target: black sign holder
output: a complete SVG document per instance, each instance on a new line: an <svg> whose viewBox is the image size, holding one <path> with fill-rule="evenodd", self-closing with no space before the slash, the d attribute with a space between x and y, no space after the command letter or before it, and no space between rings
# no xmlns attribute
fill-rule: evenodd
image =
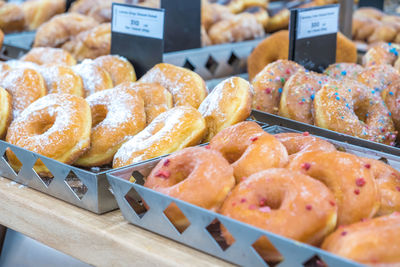
<svg viewBox="0 0 400 267"><path fill-rule="evenodd" d="M310 70L318 72L323 72L328 66L336 61L336 48L337 32L333 33L298 39L298 35L299 13L305 11L323 9L334 7L338 7L338 5L330 5L312 8L292 9L291 12L289 27L289 59L296 62Z"/></svg>
<svg viewBox="0 0 400 267"><path fill-rule="evenodd" d="M382 10L384 9L384 0L359 0L359 2L358 6L361 7L373 7Z"/></svg>
<svg viewBox="0 0 400 267"><path fill-rule="evenodd" d="M114 18L112 20L112 29L111 54L118 54L128 59L135 68L136 75L139 78L155 65L163 61L164 43L163 39L147 37L136 35L117 32L114 31ZM158 9L121 4L112 3L112 15L114 16L114 6L124 6L137 9L161 11Z"/></svg>
<svg viewBox="0 0 400 267"><path fill-rule="evenodd" d="M161 0L161 6L165 11L165 30L164 34L165 44L164 51L167 52L179 51L201 47L201 0Z"/></svg>

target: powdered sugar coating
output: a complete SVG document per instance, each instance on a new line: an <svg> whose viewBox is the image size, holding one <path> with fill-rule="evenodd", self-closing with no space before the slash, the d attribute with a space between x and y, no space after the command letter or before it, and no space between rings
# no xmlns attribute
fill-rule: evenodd
<svg viewBox="0 0 400 267"><path fill-rule="evenodd" d="M39 72L43 77L45 81L47 89L49 94L54 93L64 93L77 95L82 97L84 93L83 88L83 82L80 76L73 71L72 68L65 66L57 66L43 66L39 68Z"/></svg>
<svg viewBox="0 0 400 267"><path fill-rule="evenodd" d="M71 54L64 50L60 48L42 47L38 47L31 49L26 55L21 58L21 61L33 62L39 65L48 64L74 65L76 64L76 60L73 58Z"/></svg>
<svg viewBox="0 0 400 267"><path fill-rule="evenodd" d="M95 59L94 62L95 63L106 70L111 76L114 86L118 85L124 82L132 82L136 81L136 75L133 67L127 59L123 57L116 55L105 55L107 56L102 56Z"/></svg>

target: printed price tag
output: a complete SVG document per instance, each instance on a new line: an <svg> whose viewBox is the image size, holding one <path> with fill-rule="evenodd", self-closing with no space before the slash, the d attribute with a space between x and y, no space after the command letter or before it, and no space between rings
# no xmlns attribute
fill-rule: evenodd
<svg viewBox="0 0 400 267"><path fill-rule="evenodd" d="M143 9L145 8L121 5L113 5L113 31L116 32L133 35L155 38L159 39L163 39L164 27L164 10Z"/></svg>
<svg viewBox="0 0 400 267"><path fill-rule="evenodd" d="M308 38L321 35L325 35L335 33L338 31L338 23L339 11L338 7L327 8L321 9L298 11L297 35L297 39Z"/></svg>
<svg viewBox="0 0 400 267"><path fill-rule="evenodd" d="M139 78L157 63L161 63L163 59L164 47L164 9L154 9L130 5L113 3L112 8L112 25L111 48L111 54L117 54L126 57L132 63Z"/></svg>

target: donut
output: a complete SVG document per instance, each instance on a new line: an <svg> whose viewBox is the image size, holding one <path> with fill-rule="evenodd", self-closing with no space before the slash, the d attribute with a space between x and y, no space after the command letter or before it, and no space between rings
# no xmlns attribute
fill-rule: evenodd
<svg viewBox="0 0 400 267"><path fill-rule="evenodd" d="M43 78L45 82L48 93L60 93L71 94L83 97L85 93L83 86L82 78L77 74L73 70L73 69L67 66L55 65L50 66L45 66L38 68L39 71Z"/></svg>
<svg viewBox="0 0 400 267"><path fill-rule="evenodd" d="M370 170L366 167L364 162L356 156L351 154L335 151L327 152L317 151L303 153L292 159L288 166L288 169L301 172L314 178L324 183L334 194L338 208L338 225L347 225L364 219L373 217L379 209L379 196L376 183Z"/></svg>
<svg viewBox="0 0 400 267"><path fill-rule="evenodd" d="M203 25L201 28L201 41L202 47L208 46L212 45L211 39L209 37Z"/></svg>
<svg viewBox="0 0 400 267"><path fill-rule="evenodd" d="M263 26L257 19L253 14L247 13L242 13L232 16L231 18L219 21L211 26L208 32L208 34L213 44L219 44L226 43L239 42L253 39L261 37L265 34Z"/></svg>
<svg viewBox="0 0 400 267"><path fill-rule="evenodd" d="M187 69L165 63L161 63L156 65L145 74L139 81L146 83L158 83L167 89L173 96L175 106L179 106L186 105L198 108L207 95L207 89L204 80L196 73Z"/></svg>
<svg viewBox="0 0 400 267"><path fill-rule="evenodd" d="M0 86L2 87L10 93L12 98L13 119L17 118L20 113L32 103L42 97L46 94L46 89L44 81L42 76L36 70L25 68L20 68L18 69L13 69L5 73L0 82Z"/></svg>
<svg viewBox="0 0 400 267"><path fill-rule="evenodd" d="M275 168L284 167L288 162L288 155L285 148L274 136L264 132L260 126L254 122L249 121L245 122L242 122L221 131L210 141L210 148L219 151L228 161L232 165L237 184L245 177L248 177L257 172L270 168Z"/></svg>
<svg viewBox="0 0 400 267"><path fill-rule="evenodd" d="M10 70L11 68L7 63L3 62L0 61L0 79L2 79L2 78L6 73L6 72Z"/></svg>
<svg viewBox="0 0 400 267"><path fill-rule="evenodd" d="M91 119L90 108L87 102L82 98L77 96L65 94L49 94L36 101L23 111L20 116L13 120L7 132L6 141L9 143L39 154L67 164L73 163L85 150L89 148L90 140ZM40 176L53 177L50 172L40 159L35 164L33 168ZM6 152L10 164L17 172L21 167L21 163L9 148Z"/></svg>
<svg viewBox="0 0 400 267"><path fill-rule="evenodd" d="M205 119L207 127L207 134L205 138L206 141L210 141L212 137L222 130L228 127L244 120L250 116L252 103L253 91L252 87L249 82L239 77L232 77L219 83L205 99L201 104L198 110Z"/></svg>
<svg viewBox="0 0 400 267"><path fill-rule="evenodd" d="M105 55L107 56L102 56L95 59L94 63L98 65L107 71L110 75L112 79L114 86L116 86L124 82L136 82L136 76L135 71L133 67L129 61L125 58L120 56L114 55Z"/></svg>
<svg viewBox="0 0 400 267"><path fill-rule="evenodd" d="M376 28L380 26L381 25L381 21L371 18L365 17L353 16L352 23L352 34L353 40L358 40L363 42L367 42L368 37L373 34Z"/></svg>
<svg viewBox="0 0 400 267"><path fill-rule="evenodd" d="M370 168L377 184L380 197L380 207L376 215L378 216L387 215L397 211L400 212L400 172L395 169L389 165L379 160L372 159L368 158L361 158L365 163L365 167Z"/></svg>
<svg viewBox="0 0 400 267"><path fill-rule="evenodd" d="M338 229L324 240L321 248L338 255L361 263L370 266L398 266L400 263L400 239L398 238L400 234L400 213L396 213L391 215L379 217L371 220L367 220L360 222Z"/></svg>
<svg viewBox="0 0 400 267"><path fill-rule="evenodd" d="M287 79L292 75L299 70L304 70L304 68L296 63L292 61L284 60L279 60L267 65L253 80L252 83L254 89L253 108L259 110L273 114L277 114L281 95L284 85Z"/></svg>
<svg viewBox="0 0 400 267"><path fill-rule="evenodd" d="M266 29L267 32L273 32L284 29L287 29L289 25L290 17L290 10L285 8L281 10L276 14L270 17Z"/></svg>
<svg viewBox="0 0 400 267"><path fill-rule="evenodd" d="M329 66L325 69L324 74L334 79L341 80L349 78L352 79L357 80L359 73L361 73L364 69L362 66L355 63L334 63Z"/></svg>
<svg viewBox="0 0 400 267"><path fill-rule="evenodd" d="M374 95L374 91L355 81L347 80L346 81L330 82L326 84L315 94L314 103L314 117L315 125L326 129L389 145L393 145L397 134L395 131L393 122L391 118L391 114L382 99L379 95Z"/></svg>
<svg viewBox="0 0 400 267"><path fill-rule="evenodd" d="M245 13L249 13L254 15L256 19L264 28L264 29L266 28L268 24L269 18L268 12L263 7L257 6L252 6L247 8L242 12Z"/></svg>
<svg viewBox="0 0 400 267"><path fill-rule="evenodd" d="M234 13L239 13L243 11L245 9L252 6L258 6L266 8L268 5L269 0L215 0L213 1L209 1L212 2L222 4L228 7L231 12Z"/></svg>
<svg viewBox="0 0 400 267"><path fill-rule="evenodd" d="M329 78L323 75L313 72L299 70L291 76L284 85L279 104L279 109L278 114L281 116L305 123L312 124L314 122L312 113L313 101L316 92L321 88L323 84L330 80Z"/></svg>
<svg viewBox="0 0 400 267"><path fill-rule="evenodd" d="M255 75L261 71L266 65L279 59L288 59L289 43L289 34L287 30L282 30L271 35L259 43L250 55L247 62L248 67L248 71L250 80L252 80ZM339 31L337 35L336 54L336 62L342 62L355 63L357 60L357 50L356 46L352 41L348 39L342 34Z"/></svg>
<svg viewBox="0 0 400 267"><path fill-rule="evenodd" d="M12 119L12 99L10 94L4 89L0 87L0 139L3 139L5 136Z"/></svg>
<svg viewBox="0 0 400 267"><path fill-rule="evenodd" d="M388 109L391 114L391 117L394 123L395 127L397 131L400 131L400 111L399 107L400 101L399 97L400 79L398 79L394 81L384 89L382 93L382 97Z"/></svg>
<svg viewBox="0 0 400 267"><path fill-rule="evenodd" d="M383 19L382 18L385 14L381 11L378 9L371 7L361 7L354 11L354 16L359 17L364 17L371 18L379 20Z"/></svg>
<svg viewBox="0 0 400 267"><path fill-rule="evenodd" d="M1 3L0 1L0 30L1 28L3 32L7 34L12 32L23 31L25 26L25 18L24 13L20 5L18 5L15 3L6 3L2 1Z"/></svg>
<svg viewBox="0 0 400 267"><path fill-rule="evenodd" d="M389 65L374 65L364 69L358 76L358 81L366 85L375 91L382 92L385 88L396 80L400 79L400 75L398 71Z"/></svg>
<svg viewBox="0 0 400 267"><path fill-rule="evenodd" d="M170 196L187 202L200 207L214 211L218 211L226 197L235 185L235 181L232 168L229 164L218 152L202 147L193 147L189 148L185 148L161 160L151 172L145 181L144 186ZM187 219L177 207L176 204L170 206L165 210L165 214L177 228L180 231L184 230L190 223Z"/></svg>
<svg viewBox="0 0 400 267"><path fill-rule="evenodd" d="M110 74L103 68L94 63L93 60L87 59L79 64L72 67L73 71L80 75L82 79L85 92L85 95L88 96L96 92L108 89L113 88L112 80Z"/></svg>
<svg viewBox="0 0 400 267"><path fill-rule="evenodd" d="M377 27L375 28L373 33L367 38L368 43L385 42L390 42L394 40L397 34L397 32L396 28L392 25L386 23L382 23Z"/></svg>
<svg viewBox="0 0 400 267"><path fill-rule="evenodd" d="M282 236L313 245L318 245L322 242L323 238L333 230L336 224L337 210L333 195L325 185L318 181L310 177L299 172L276 168L265 170L252 175L235 187L224 202L221 208L220 213L224 215L251 225ZM282 257L276 249L271 244L266 237L262 237L253 244L253 246L263 259L269 262L277 262L282 260ZM221 231L228 244L232 244L235 240L223 225Z"/></svg>
<svg viewBox="0 0 400 267"><path fill-rule="evenodd" d="M304 153L315 151L321 151L326 152L337 151L334 145L324 140L310 135L306 132L302 133L303 134L297 133L283 133L275 134L274 137L278 139L285 147L288 153L289 157L289 161L294 158Z"/></svg>
<svg viewBox="0 0 400 267"><path fill-rule="evenodd" d="M68 52L60 48L42 47L37 47L32 49L19 60L31 62L35 63L39 65L50 64L57 64L71 66L76 65L76 61L72 55Z"/></svg>
<svg viewBox="0 0 400 267"><path fill-rule="evenodd" d="M189 146L197 145L201 141L205 134L206 130L205 120L197 110L190 106L179 106L168 110L155 118L144 130L140 132L123 144L114 156L113 164L113 168L117 168L140 162L149 159L168 154L182 149Z"/></svg>
<svg viewBox="0 0 400 267"><path fill-rule="evenodd" d="M146 115L146 125L150 124L157 116L173 107L173 101L171 93L158 83L139 83L125 82L115 87L115 89L122 88L133 90L144 100L145 111Z"/></svg>
<svg viewBox="0 0 400 267"><path fill-rule="evenodd" d="M4 34L2 30L0 28L0 47L1 49L3 44L4 38Z"/></svg>
<svg viewBox="0 0 400 267"><path fill-rule="evenodd" d="M223 20L227 19L233 16L233 15L230 10L226 6L215 3L210 4L208 3L202 3L205 1L202 1L201 14L201 18L202 26L204 26L205 30L208 31L211 26L217 22Z"/></svg>
<svg viewBox="0 0 400 267"><path fill-rule="evenodd" d="M90 149L83 154L74 164L85 167L101 166L112 162L114 155L124 142L145 128L146 124L146 117L144 107L144 101L135 91L122 88L115 88L97 92L86 98L91 109L92 119L92 124Z"/></svg>
<svg viewBox="0 0 400 267"><path fill-rule="evenodd" d="M76 13L64 13L55 16L51 19L43 24L37 29L33 46L36 47L59 47L71 39L72 36L75 36L81 32L88 30L98 25L97 21L90 17Z"/></svg>
<svg viewBox="0 0 400 267"><path fill-rule="evenodd" d="M35 30L42 24L50 19L55 15L65 12L66 8L66 0L31 0L21 3L21 7L23 11L25 19L26 28L30 31Z"/></svg>
<svg viewBox="0 0 400 267"><path fill-rule="evenodd" d="M367 67L375 65L379 65L384 64L394 65L395 62L398 57L400 49L400 46L394 44L388 43L380 42L369 49L363 57L362 60L363 66Z"/></svg>

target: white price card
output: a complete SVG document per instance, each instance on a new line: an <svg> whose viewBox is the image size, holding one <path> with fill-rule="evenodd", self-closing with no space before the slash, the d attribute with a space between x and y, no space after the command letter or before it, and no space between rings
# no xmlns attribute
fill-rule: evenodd
<svg viewBox="0 0 400 267"><path fill-rule="evenodd" d="M163 39L164 29L164 10L162 9L158 10L126 5L113 5L112 30L114 32L145 37L160 39Z"/></svg>
<svg viewBox="0 0 400 267"><path fill-rule="evenodd" d="M298 10L297 27L297 32L296 39L301 39L330 34L336 33L338 31L339 17L339 9L339 6L329 7L302 11L301 9Z"/></svg>

